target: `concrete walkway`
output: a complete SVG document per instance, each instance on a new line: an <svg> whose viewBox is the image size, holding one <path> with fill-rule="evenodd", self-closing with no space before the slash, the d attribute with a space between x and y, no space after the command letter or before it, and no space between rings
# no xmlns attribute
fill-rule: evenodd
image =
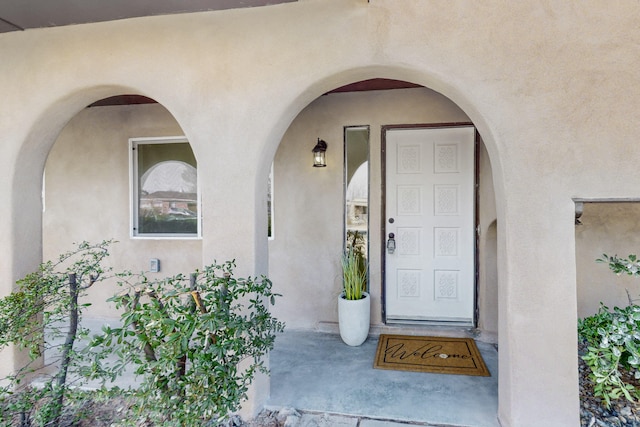
<svg viewBox="0 0 640 427"><path fill-rule="evenodd" d="M325 413L297 413L297 412L286 417L284 424L287 427L407 427L411 426L438 427L448 427L441 424L436 425L416 422L404 422L369 418Z"/></svg>
<svg viewBox="0 0 640 427"><path fill-rule="evenodd" d="M411 426L440 427L446 426L411 422L401 422L343 415L324 413L296 413L286 417L285 426L288 427L407 427Z"/></svg>
<svg viewBox="0 0 640 427"><path fill-rule="evenodd" d="M283 408L295 408L303 413L297 426L303 427L318 426L391 427L413 425L461 426L480 427L498 427L497 415L497 362L497 351L493 345L481 342L476 342L486 364L491 373L492 377L479 377L394 371L373 369L373 364L377 343L377 337L371 337L360 347L350 347L344 344L338 335L325 333L288 331L278 336L275 347L270 356L271 372L271 396L267 404L270 409Z"/></svg>

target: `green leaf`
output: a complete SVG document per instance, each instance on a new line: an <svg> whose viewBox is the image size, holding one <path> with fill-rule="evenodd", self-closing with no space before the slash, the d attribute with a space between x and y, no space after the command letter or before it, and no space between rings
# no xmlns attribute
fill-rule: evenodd
<svg viewBox="0 0 640 427"><path fill-rule="evenodd" d="M622 394L622 390L620 389L613 389L608 393L609 397L613 399L617 399Z"/></svg>

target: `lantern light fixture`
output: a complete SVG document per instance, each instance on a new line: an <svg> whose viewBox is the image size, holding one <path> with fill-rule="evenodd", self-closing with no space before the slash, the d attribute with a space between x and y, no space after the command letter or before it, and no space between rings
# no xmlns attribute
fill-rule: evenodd
<svg viewBox="0 0 640 427"><path fill-rule="evenodd" d="M318 138L316 146L312 149L314 161L313 166L316 167L326 167L326 160L325 153L327 149L327 144L325 141Z"/></svg>

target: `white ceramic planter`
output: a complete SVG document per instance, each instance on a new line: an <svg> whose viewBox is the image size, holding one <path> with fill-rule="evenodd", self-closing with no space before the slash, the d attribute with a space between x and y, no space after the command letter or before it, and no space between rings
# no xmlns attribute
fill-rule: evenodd
<svg viewBox="0 0 640 427"><path fill-rule="evenodd" d="M346 300L343 293L338 298L338 305L339 325L340 335L342 339L347 345L354 346L359 346L365 341L369 333L370 319L370 299L369 294L365 292L363 298L359 300Z"/></svg>

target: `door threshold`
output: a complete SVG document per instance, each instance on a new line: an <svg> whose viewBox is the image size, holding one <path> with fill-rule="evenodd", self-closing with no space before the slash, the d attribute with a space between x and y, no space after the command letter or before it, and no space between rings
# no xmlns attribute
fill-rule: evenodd
<svg viewBox="0 0 640 427"><path fill-rule="evenodd" d="M479 341L497 345L498 341L498 337L496 333L482 330L469 326L465 327L448 325L428 325L424 323L415 324L397 323L385 324L370 324L369 337L377 339L379 335L384 334L436 336L459 338L472 338ZM339 327L337 322L322 321L317 324L315 332L334 334L339 334Z"/></svg>
<svg viewBox="0 0 640 427"><path fill-rule="evenodd" d="M448 326L462 328L474 328L475 326L473 322L469 320L465 319L453 319L449 320L437 319L426 318L422 319L410 318L404 318L399 317L395 318L387 318L386 324L395 325L413 325L436 326Z"/></svg>
<svg viewBox="0 0 640 427"><path fill-rule="evenodd" d="M411 323L405 322L387 322L386 324L371 326L371 333L376 335L385 334L412 335L426 335L441 336L461 338L474 338L480 335L480 331L470 325L434 324L435 323L415 322Z"/></svg>
<svg viewBox="0 0 640 427"><path fill-rule="evenodd" d="M495 333L481 330L471 326L464 327L459 325L441 325L427 324L423 322L411 324L405 323L391 323L387 322L387 324L379 325L372 325L370 331L370 335L390 334L405 335L436 336L458 338L471 338L475 340L495 345L497 349L498 339L498 335Z"/></svg>

